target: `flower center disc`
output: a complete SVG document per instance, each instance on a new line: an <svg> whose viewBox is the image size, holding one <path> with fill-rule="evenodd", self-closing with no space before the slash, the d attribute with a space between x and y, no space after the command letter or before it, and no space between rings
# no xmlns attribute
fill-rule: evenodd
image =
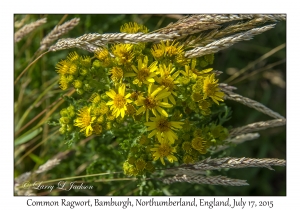
<svg viewBox="0 0 300 210"><path fill-rule="evenodd" d="M159 132L164 132L169 130L170 128L169 122L165 119L160 119L162 120L158 121L157 130L161 131Z"/></svg>
<svg viewBox="0 0 300 210"><path fill-rule="evenodd" d="M207 86L205 88L205 92L206 92L208 96L210 96L214 95L215 91L215 85L211 84L207 84Z"/></svg>
<svg viewBox="0 0 300 210"><path fill-rule="evenodd" d="M170 147L167 145L161 145L158 150L159 154L162 156L166 156L170 154Z"/></svg>
<svg viewBox="0 0 300 210"><path fill-rule="evenodd" d="M90 125L91 117L88 115L84 115L82 118L82 124L86 127Z"/></svg>
<svg viewBox="0 0 300 210"><path fill-rule="evenodd" d="M118 108L123 108L126 103L126 98L123 96L119 94L115 94L117 95L114 97L114 105Z"/></svg>
<svg viewBox="0 0 300 210"><path fill-rule="evenodd" d="M154 109L152 108L156 107L156 103L155 99L149 96L144 100L144 104L147 109Z"/></svg>
<svg viewBox="0 0 300 210"><path fill-rule="evenodd" d="M142 68L144 69L139 70L137 74L138 81L139 80L143 82L147 80L146 79L149 75L150 74L148 69L146 68Z"/></svg>
<svg viewBox="0 0 300 210"><path fill-rule="evenodd" d="M164 86L169 88L169 91L172 91L174 87L174 84L172 79L168 78L164 78L162 81L162 85L164 85Z"/></svg>

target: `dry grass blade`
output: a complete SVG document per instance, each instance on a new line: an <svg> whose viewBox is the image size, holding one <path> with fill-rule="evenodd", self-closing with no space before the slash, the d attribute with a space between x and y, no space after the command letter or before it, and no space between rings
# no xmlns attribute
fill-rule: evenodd
<svg viewBox="0 0 300 210"><path fill-rule="evenodd" d="M252 15L246 14L204 14L200 15L196 15L188 16L182 19L175 23L181 23L193 21L197 21L200 23L205 23L222 24L228 22L234 21L249 20L257 18L261 18L265 21L274 21L272 22L284 20L286 19L286 15L282 14L274 15L268 15L256 14Z"/></svg>
<svg viewBox="0 0 300 210"><path fill-rule="evenodd" d="M276 22L278 19L275 17L271 15L256 15L258 16L254 16L254 18L246 22L239 23L230 25L217 33L216 36L213 37L216 39L221 38L228 35L229 34L237 33L238 32L248 30L253 28L258 25L263 24L266 22Z"/></svg>
<svg viewBox="0 0 300 210"><path fill-rule="evenodd" d="M14 22L14 27L17 28L21 28L29 18L29 17L28 13L26 16L25 14L25 18L24 16L21 20L17 21Z"/></svg>
<svg viewBox="0 0 300 210"><path fill-rule="evenodd" d="M175 175L175 176L161 179L165 184L169 184L177 182L184 182L200 184L218 185L233 186L244 186L249 184L245 181L247 180L231 179L230 178L223 176L204 176L198 175L194 176L180 175Z"/></svg>
<svg viewBox="0 0 300 210"><path fill-rule="evenodd" d="M199 162L197 162L193 164L187 164L172 168L171 167L171 173L166 171L170 170L170 169L165 169L164 172L168 174L184 174L190 175L190 171L196 171L217 170L226 168L233 169L241 168L258 167L264 167L269 169L272 170L271 166L284 166L286 165L286 161L281 159L271 158L261 158L263 159L247 158L243 157L241 158L227 157L221 158L217 158L211 159L210 157L208 158L203 160Z"/></svg>
<svg viewBox="0 0 300 210"><path fill-rule="evenodd" d="M285 119L284 117L268 108L262 104L258 102L248 98L242 96L237 94L230 91L226 88L221 87L222 90L225 94L226 92L225 99L236 101L245 105L251 108L255 109L260 112L272 117L272 118L279 119Z"/></svg>
<svg viewBox="0 0 300 210"><path fill-rule="evenodd" d="M112 43L129 43L150 42L158 42L162 40L170 40L180 36L175 34L168 35L155 33L156 34L148 34L138 33L134 34L120 33L112 33L102 34L94 33L92 34L85 34L77 38L73 38L61 39L54 45L49 48L50 51L55 51L73 48L78 48L86 50L92 52L94 52L107 44Z"/></svg>
<svg viewBox="0 0 300 210"><path fill-rule="evenodd" d="M71 30L76 26L77 26L80 21L80 18L74 18L70 20L61 25L55 26L55 28L45 37L43 39L40 43L40 45L41 45L39 50L42 51L46 49L55 41L60 37L65 34L69 32Z"/></svg>
<svg viewBox="0 0 300 210"><path fill-rule="evenodd" d="M285 125L286 123L286 119L274 119L276 120L272 120L266 121L258 122L246 125L246 126L239 127L231 130L229 135L231 136L229 137L234 137L242 134L259 131L260 130L264 130L268 128L276 127Z"/></svg>
<svg viewBox="0 0 300 210"><path fill-rule="evenodd" d="M247 19L252 19L253 17L253 15L249 15L243 14L239 15L231 14L203 14L199 15L195 15L187 16L187 17L183 19L178 21L179 23L184 22L188 22L192 20L195 20L201 23L208 23L221 24L227 22L240 20Z"/></svg>
<svg viewBox="0 0 300 210"><path fill-rule="evenodd" d="M29 180L27 179L31 176L31 172L27 172L22 174L21 175L14 179L14 182L17 184L21 184L25 182L27 180Z"/></svg>
<svg viewBox="0 0 300 210"><path fill-rule="evenodd" d="M210 23L204 23L194 19L192 19L189 21L181 22L174 24L168 26L162 29L157 31L158 33L165 34L176 34L180 35L180 38L184 37L184 36L193 34L208 30L213 29L219 28L220 26L216 24Z"/></svg>
<svg viewBox="0 0 300 210"><path fill-rule="evenodd" d="M261 136L257 133L246 133L248 134L243 134L236 136L232 138L226 139L225 142L227 143L240 144L246 141L248 141L256 139L260 137ZM218 152L222 151L230 147L228 146L230 145L221 145L223 146L218 146L211 152L214 154Z"/></svg>
<svg viewBox="0 0 300 210"><path fill-rule="evenodd" d="M27 172L14 179L15 184L14 187L14 191L16 195L33 196L37 195L32 191L32 189L27 186L23 184L30 178L32 174L39 174L50 170L56 166L60 163L60 159L58 159L54 158L49 160L44 164L39 167L38 170L34 171L33 173L29 172Z"/></svg>
<svg viewBox="0 0 300 210"><path fill-rule="evenodd" d="M238 168L259 167L264 167L269 169L272 170L271 166L284 166L286 165L286 161L281 159L271 158L264 158L260 159L250 158L244 158L246 157L238 158L226 157L224 158L218 158L214 159L208 158L192 165L192 169L193 168L197 170L216 170L224 168Z"/></svg>
<svg viewBox="0 0 300 210"><path fill-rule="evenodd" d="M228 26L220 30L216 29L204 35L201 34L198 38L191 40L188 44L188 46L199 47L204 46L214 41L230 35L244 31L250 30L256 27L265 23L266 22L276 22L276 19L272 18L258 16L246 22L236 23Z"/></svg>
<svg viewBox="0 0 300 210"><path fill-rule="evenodd" d="M15 31L14 38L14 42L18 42L25 36L41 25L47 22L47 19L45 18L41 18L43 19L40 19L36 21L29 24L27 24L20 29L16 32Z"/></svg>
<svg viewBox="0 0 300 210"><path fill-rule="evenodd" d="M56 159L51 159L49 160L44 164L39 167L37 171L34 172L37 173L37 174L45 172L50 170L59 164L60 164L60 161L62 160L58 159L54 158Z"/></svg>
<svg viewBox="0 0 300 210"><path fill-rule="evenodd" d="M156 31L155 32L166 34L170 34L175 33L184 36L193 34L205 31L204 36L202 32L198 38L193 37L189 40L185 41L185 47L195 47L204 46L216 40L232 34L247 30L253 29L255 27L263 24L267 22L275 22L285 19L285 15L243 15L221 14L215 14L211 15L207 14L205 15L194 15L183 18L175 23L163 28ZM230 25L223 29L218 30L223 24L227 22L238 21L244 21L247 20L246 22L234 23ZM211 29L215 29L208 33L205 32Z"/></svg>
<svg viewBox="0 0 300 210"><path fill-rule="evenodd" d="M191 58L200 57L208 54L212 54L224 49L225 49L237 43L237 42L249 40L254 36L262 33L273 28L276 24L273 24L265 26L259 28L255 28L245 32L240 33L227 37L220 39L209 44L203 47L197 47L193 49L186 52L185 55L186 57Z"/></svg>

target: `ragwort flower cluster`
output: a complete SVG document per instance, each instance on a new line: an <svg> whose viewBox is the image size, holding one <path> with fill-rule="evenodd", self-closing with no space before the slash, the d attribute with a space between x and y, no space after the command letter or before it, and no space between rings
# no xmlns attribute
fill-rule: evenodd
<svg viewBox="0 0 300 210"><path fill-rule="evenodd" d="M198 160L211 149L218 145L223 144L223 140L228 137L228 131L215 119L221 111L224 94L220 89L216 77L218 72L206 66L213 64L214 55L207 55L200 58L189 59L184 56L186 46L176 41L162 41L155 44L147 43L131 44L125 43L113 44L98 50L92 58L88 56L80 56L75 52L70 53L66 59L59 62L56 67L58 73L60 77L59 82L62 91L73 87L79 95L78 99L73 99L71 105L61 111L60 126L60 132L70 137L76 133L87 137L93 135L103 135L107 132L123 133L123 137L118 141L127 155L124 159L123 169L125 174L133 176L141 175L147 172L151 173L158 167L176 163L192 163ZM144 26L136 23L129 23L121 26L121 33L147 33L148 29ZM130 138L124 139L128 133L132 134Z"/></svg>

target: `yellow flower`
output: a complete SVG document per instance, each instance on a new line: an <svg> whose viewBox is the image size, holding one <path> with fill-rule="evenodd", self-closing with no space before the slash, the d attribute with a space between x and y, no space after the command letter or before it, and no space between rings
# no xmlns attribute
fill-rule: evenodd
<svg viewBox="0 0 300 210"><path fill-rule="evenodd" d="M195 79L196 79L198 74L197 75L198 71L199 70L195 69L196 63L196 59L192 59L191 66L187 65L185 65L185 71L181 70L180 72L186 77L190 79L190 78Z"/></svg>
<svg viewBox="0 0 300 210"><path fill-rule="evenodd" d="M197 137L193 139L192 142L192 147L196 150L200 152L202 154L206 154L207 144L206 146L207 141L203 138L201 137Z"/></svg>
<svg viewBox="0 0 300 210"><path fill-rule="evenodd" d="M68 80L66 76L64 75L62 75L59 80L59 86L62 90L66 90L69 86L68 84Z"/></svg>
<svg viewBox="0 0 300 210"><path fill-rule="evenodd" d="M169 162L174 163L172 162L179 160L172 154L175 153L176 153L176 148L172 147L170 142L168 140L162 139L160 143L161 144L157 144L154 146L156 147L149 149L155 153L153 153L154 161L160 159L163 165L165 165L164 159L165 157L167 158Z"/></svg>
<svg viewBox="0 0 300 210"><path fill-rule="evenodd" d="M173 131L174 130L181 129L182 127L183 122L170 121L170 123L167 118L162 116L155 116L157 117L152 117L149 119L153 122L146 122L145 125L148 126L147 130L152 132L148 135L148 138L150 138L154 136L155 134L158 139L159 143L160 142L162 141L162 137L169 141L172 145L178 137Z"/></svg>
<svg viewBox="0 0 300 210"><path fill-rule="evenodd" d="M106 103L106 105L111 106L110 110L112 110L112 115L116 116L117 118L120 114L123 119L125 115L125 111L127 110L126 105L127 103L131 103L132 102L129 98L131 94L130 93L125 96L125 84L121 84L118 89L118 93L111 89L110 91L106 92L106 96L107 94L113 100Z"/></svg>
<svg viewBox="0 0 300 210"><path fill-rule="evenodd" d="M101 115L102 114L106 114L109 110L105 102L101 102L98 107L99 107Z"/></svg>
<svg viewBox="0 0 300 210"><path fill-rule="evenodd" d="M133 44L116 44L112 47L112 51L115 56L116 56L116 60L119 65L126 65L131 64L132 61L134 57L133 48Z"/></svg>
<svg viewBox="0 0 300 210"><path fill-rule="evenodd" d="M159 60L163 58L164 54L164 45L160 44L155 44L151 50L151 52L153 56L156 60Z"/></svg>
<svg viewBox="0 0 300 210"><path fill-rule="evenodd" d="M170 58L175 58L175 56L180 55L183 53L183 45L179 46L178 47L179 43L177 42L176 44L174 40L171 44L169 41L164 42L162 40L161 43L154 45L152 49L151 48L151 52L154 58L158 60L162 59L163 57Z"/></svg>
<svg viewBox="0 0 300 210"><path fill-rule="evenodd" d="M169 64L168 67L165 65L160 65L159 69L161 77L155 77L156 82L163 86L164 87L169 89L167 90L171 92L171 94L167 97L169 98L164 99L165 102L169 101L166 99L169 99L175 106L176 102L174 96L172 95L177 96L176 91L175 93L176 85L180 82L176 81L176 79L179 74L179 72L175 72L174 74L175 68L173 67L172 69L172 64Z"/></svg>
<svg viewBox="0 0 300 210"><path fill-rule="evenodd" d="M96 135L98 135L102 133L102 126L98 124L93 125L95 126L91 126L93 127L93 131L94 131Z"/></svg>
<svg viewBox="0 0 300 210"><path fill-rule="evenodd" d="M74 52L69 53L67 57L68 60L72 62L75 61L79 60L79 58L80 58L78 54L74 51Z"/></svg>
<svg viewBox="0 0 300 210"><path fill-rule="evenodd" d="M112 67L114 68L110 69L109 73L111 74L111 79L115 82L119 82L123 77L123 72L122 68L116 67Z"/></svg>
<svg viewBox="0 0 300 210"><path fill-rule="evenodd" d="M210 108L212 105L211 103L213 103L206 100L201 100L199 101L198 102L199 108L202 110L206 110Z"/></svg>
<svg viewBox="0 0 300 210"><path fill-rule="evenodd" d="M131 115L129 116L134 116L136 114L136 110L134 106L131 104L127 104L126 107L127 111L126 109L126 114Z"/></svg>
<svg viewBox="0 0 300 210"><path fill-rule="evenodd" d="M185 154L183 157L183 162L186 164L194 163L195 161L193 157L188 154Z"/></svg>
<svg viewBox="0 0 300 210"><path fill-rule="evenodd" d="M151 83L148 88L148 95L146 98L142 96L140 96L136 102L137 107L138 106L142 106L137 111L137 115L138 115L145 112L146 110L146 121L148 121L149 117L149 110L151 110L155 117L156 115L157 117L157 112L166 117L168 117L168 113L162 108L160 107L171 108L173 105L160 101L163 99L167 97L172 93L167 91L167 89L163 89L162 87L157 88L157 86L156 86Z"/></svg>
<svg viewBox="0 0 300 210"><path fill-rule="evenodd" d="M210 97L215 103L219 105L219 102L217 101L224 101L223 98L225 94L222 92L221 92L219 87L218 86L218 80L215 80L215 75L214 73L209 76L206 77L204 81L203 88L204 95L203 99L207 99L205 98Z"/></svg>
<svg viewBox="0 0 300 210"><path fill-rule="evenodd" d="M189 152L192 150L192 146L190 142L186 141L185 140L182 144L182 149L186 152L188 153Z"/></svg>
<svg viewBox="0 0 300 210"><path fill-rule="evenodd" d="M136 77L133 82L133 84L139 84L137 85L141 87L142 83L146 84L153 83L156 81L152 78L157 75L156 74L155 72L157 69L157 61L153 62L148 68L148 58L146 55L143 62L141 58L138 61L138 68L136 68L133 64L132 66L132 70L133 68L134 72L128 73L125 74L126 77L129 77L136 76Z"/></svg>
<svg viewBox="0 0 300 210"><path fill-rule="evenodd" d="M79 68L78 68L77 64L72 63L69 68L68 73L72 75L74 75L78 72Z"/></svg>
<svg viewBox="0 0 300 210"><path fill-rule="evenodd" d="M56 67L56 72L59 74L63 75L68 73L69 71L69 69L72 64L70 61L66 60L61 60L60 62L56 64L55 69Z"/></svg>
<svg viewBox="0 0 300 210"><path fill-rule="evenodd" d="M125 24L121 26L120 31L123 33L128 33L132 34L140 32L145 33L149 32L148 31L148 30L144 25L140 25L135 22L128 22L130 23L125 23Z"/></svg>
<svg viewBox="0 0 300 210"><path fill-rule="evenodd" d="M181 53L177 55L175 59L175 63L181 66L184 66L189 64L190 63L190 59L185 57L184 52L181 52Z"/></svg>
<svg viewBox="0 0 300 210"><path fill-rule="evenodd" d="M168 40L165 45L165 54L166 56L171 58L172 57L176 56L182 53L183 51L183 45L179 46L178 47L179 43L178 41L176 44L174 40L170 45L170 43Z"/></svg>
<svg viewBox="0 0 300 210"><path fill-rule="evenodd" d="M195 102L201 101L203 99L203 95L198 92L193 92L191 95L191 99Z"/></svg>
<svg viewBox="0 0 300 210"><path fill-rule="evenodd" d="M101 101L101 97L98 93L94 92L89 99L89 102L90 100L93 104L97 104Z"/></svg>
<svg viewBox="0 0 300 210"><path fill-rule="evenodd" d="M136 176L138 174L138 170L132 165L126 161L125 161L123 165L124 174L131 176Z"/></svg>
<svg viewBox="0 0 300 210"><path fill-rule="evenodd" d="M139 171L143 171L145 168L146 164L145 160L144 160L141 158L140 158L136 160L135 163L136 169Z"/></svg>
<svg viewBox="0 0 300 210"><path fill-rule="evenodd" d="M83 67L88 68L90 68L91 64L91 57L89 56L82 56L80 59L80 63Z"/></svg>
<svg viewBox="0 0 300 210"><path fill-rule="evenodd" d="M95 57L100 60L101 63L103 67L107 67L111 65L112 63L110 54L108 50L109 49L103 48L105 49L101 49L95 52Z"/></svg>
<svg viewBox="0 0 300 210"><path fill-rule="evenodd" d="M78 116L75 120L75 121L74 125L79 127L81 128L80 132L84 132L87 137L91 135L93 130L92 125L92 124L96 118L97 117L93 117L90 115L91 107L83 107L83 108L79 110Z"/></svg>

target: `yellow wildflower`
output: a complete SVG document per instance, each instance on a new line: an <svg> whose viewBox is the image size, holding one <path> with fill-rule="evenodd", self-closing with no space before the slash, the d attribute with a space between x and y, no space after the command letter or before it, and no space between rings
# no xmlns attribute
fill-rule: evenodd
<svg viewBox="0 0 300 210"><path fill-rule="evenodd" d="M109 110L105 102L101 102L98 107L99 107L101 115L102 114L106 114L108 111Z"/></svg>
<svg viewBox="0 0 300 210"><path fill-rule="evenodd" d="M164 54L164 45L160 44L155 44L151 50L151 52L153 56L156 60L159 60L163 58Z"/></svg>
<svg viewBox="0 0 300 210"><path fill-rule="evenodd" d="M89 99L89 102L90 100L93 104L97 104L101 101L101 97L98 93L94 92Z"/></svg>
<svg viewBox="0 0 300 210"><path fill-rule="evenodd" d="M195 79L196 79L198 74L197 75L198 71L199 70L195 69L196 63L196 59L192 59L191 66L187 65L185 65L185 71L181 70L180 72L186 77L190 79L190 78Z"/></svg>
<svg viewBox="0 0 300 210"><path fill-rule="evenodd" d="M91 111L91 107L83 107L83 108L79 110L78 116L75 120L75 121L74 125L79 127L81 128L80 132L84 132L86 136L90 136L91 135L93 130L92 125L92 124L96 118L97 117L92 117L90 113Z"/></svg>
<svg viewBox="0 0 300 210"><path fill-rule="evenodd" d="M182 148L185 152L189 153L188 152L192 151L192 146L190 142L186 141L185 140L182 144Z"/></svg>
<svg viewBox="0 0 300 210"><path fill-rule="evenodd" d="M146 163L144 159L140 158L136 160L135 163L136 169L139 171L143 171L145 169Z"/></svg>
<svg viewBox="0 0 300 210"><path fill-rule="evenodd" d="M67 57L68 60L72 62L79 60L80 56L77 54L78 53L74 51L74 52L69 53Z"/></svg>
<svg viewBox="0 0 300 210"><path fill-rule="evenodd" d="M59 74L63 75L68 73L69 71L69 69L72 63L70 61L66 60L61 60L60 62L56 64L55 69L56 67L56 72Z"/></svg>
<svg viewBox="0 0 300 210"><path fill-rule="evenodd" d="M148 138L150 138L154 136L155 134L158 139L159 143L160 142L162 141L162 137L170 141L171 144L173 144L178 137L173 131L174 130L181 129L182 127L183 122L169 121L168 120L166 117L162 116L155 116L157 117L152 117L149 119L153 122L146 122L145 125L148 126L147 130L152 132L148 135Z"/></svg>
<svg viewBox="0 0 300 210"><path fill-rule="evenodd" d="M126 109L126 114L131 115L129 116L134 116L136 114L136 110L134 106L131 104L127 104L126 107L127 111Z"/></svg>
<svg viewBox="0 0 300 210"><path fill-rule="evenodd" d="M159 69L161 77L155 77L156 82L163 86L163 87L168 88L168 90L172 93L167 97L169 98L164 99L165 102L169 101L166 99L169 99L175 106L176 102L174 96L172 95L177 96L176 91L175 93L176 85L180 82L176 81L176 79L179 74L179 72L175 72L174 74L175 68L173 67L172 69L172 64L169 64L168 67L165 65L160 65Z"/></svg>
<svg viewBox="0 0 300 210"><path fill-rule="evenodd" d="M111 65L112 63L110 54L108 50L109 49L104 48L102 49L101 49L95 52L95 56L101 63L103 67L107 67Z"/></svg>
<svg viewBox="0 0 300 210"><path fill-rule="evenodd" d="M149 32L148 31L148 29L143 25L138 24L135 22L128 22L130 23L125 23L125 24L121 26L120 31L123 33L128 33L132 34L140 32L145 33Z"/></svg>
<svg viewBox="0 0 300 210"><path fill-rule="evenodd" d="M172 105L165 102L160 101L167 97L172 93L167 91L167 89L163 89L162 87L157 88L157 86L156 86L151 83L148 88L148 95L146 98L142 96L140 96L136 102L137 107L138 106L142 106L137 111L137 115L146 112L146 119L148 122L149 116L149 110L151 110L155 117L156 115L157 117L157 112L166 117L168 117L168 113L162 108L160 107L170 108L173 106Z"/></svg>
<svg viewBox="0 0 300 210"><path fill-rule="evenodd" d="M175 58L175 56L180 55L183 53L183 45L179 46L178 47L179 43L178 41L176 44L174 40L171 44L170 41L166 41L166 42L161 41L161 43L154 45L152 49L151 48L151 52L154 58L158 60L162 59L163 57L170 58ZM182 61L182 58L181 59Z"/></svg>
<svg viewBox="0 0 300 210"><path fill-rule="evenodd" d="M217 101L224 101L223 98L225 94L222 92L221 92L219 87L218 86L218 80L215 80L215 75L214 73L209 76L206 77L204 81L203 89L204 95L203 99L207 99L205 98L210 97L215 103L219 105L219 102Z"/></svg>
<svg viewBox="0 0 300 210"><path fill-rule="evenodd" d="M98 135L102 133L102 126L98 124L96 124L92 126L93 130L94 131L96 135Z"/></svg>
<svg viewBox="0 0 300 210"><path fill-rule="evenodd" d="M59 80L59 86L62 90L66 90L69 86L68 84L68 80L66 76L64 75L62 75Z"/></svg>
<svg viewBox="0 0 300 210"><path fill-rule="evenodd" d="M133 68L134 72L126 73L125 76L130 77L134 76L136 77L133 82L133 84L139 84L137 85L141 87L141 86L143 83L148 85L149 83L153 83L156 81L152 78L157 75L156 74L155 72L157 69L157 61L153 62L148 68L148 58L146 55L143 62L141 58L138 61L138 68L135 67L137 66L132 65L132 70Z"/></svg>
<svg viewBox="0 0 300 210"><path fill-rule="evenodd" d="M88 68L90 68L91 64L91 57L89 56L82 56L80 59L80 63L83 67Z"/></svg>
<svg viewBox="0 0 300 210"><path fill-rule="evenodd" d="M126 65L131 64L132 61L134 57L133 48L133 44L116 44L112 47L112 51L115 56L116 56L116 60L119 65Z"/></svg>
<svg viewBox="0 0 300 210"><path fill-rule="evenodd" d="M197 137L193 139L192 142L192 147L196 150L200 152L202 154L206 154L207 144L206 146L207 141L203 138L201 137Z"/></svg>
<svg viewBox="0 0 300 210"><path fill-rule="evenodd" d="M186 153L183 157L183 162L186 164L194 163L195 161L191 155L187 154Z"/></svg>
<svg viewBox="0 0 300 210"><path fill-rule="evenodd" d="M116 117L118 117L120 114L123 119L125 115L125 111L127 110L126 105L127 103L131 103L132 102L129 98L131 94L130 93L125 96L125 84L121 84L118 89L118 93L111 89L110 91L106 92L106 96L107 94L113 100L106 103L106 105L111 106L110 110L112 110L112 114Z"/></svg>
<svg viewBox="0 0 300 210"><path fill-rule="evenodd" d="M160 143L161 144L157 144L154 146L156 147L149 149L155 153L153 153L154 161L160 159L163 165L165 165L164 159L165 157L167 158L169 162L174 163L172 162L179 160L172 154L176 153L176 148L171 146L171 144L168 140L164 139L162 139Z"/></svg>
<svg viewBox="0 0 300 210"><path fill-rule="evenodd" d="M178 41L177 44L174 40L170 45L170 43L168 40L165 44L165 56L170 57L168 58L173 58L178 55L182 53L183 51L183 45L179 46L178 47L179 43Z"/></svg>
<svg viewBox="0 0 300 210"><path fill-rule="evenodd" d="M112 67L114 68L110 69L109 73L111 74L111 79L115 82L119 82L123 77L123 72L122 68L116 67Z"/></svg>

